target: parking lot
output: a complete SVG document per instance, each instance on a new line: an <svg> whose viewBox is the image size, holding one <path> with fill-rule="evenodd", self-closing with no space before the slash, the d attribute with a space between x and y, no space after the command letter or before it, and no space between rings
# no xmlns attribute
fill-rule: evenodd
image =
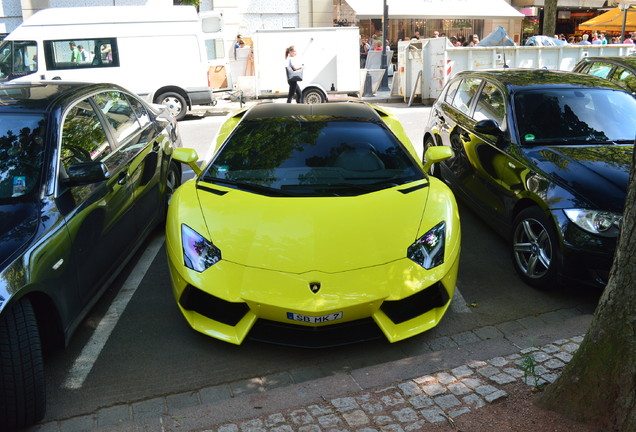
<svg viewBox="0 0 636 432"><path fill-rule="evenodd" d="M451 307L439 326L430 331L399 343L391 344L383 340L330 349L310 350L270 345L249 341L240 346L231 345L194 332L180 315L172 295L161 229L142 247L135 260L102 299L84 322L66 350L53 353L46 361L48 410L43 423L76 417L80 419L95 412L124 404L141 403L161 396L184 395L199 389L224 385L234 395L302 381L450 347L481 333L486 337L516 326L532 326L539 322L554 322L572 316L592 313L600 293L573 287L557 292L541 292L524 285L513 270L503 238L499 236L460 203L462 230L462 250L456 296ZM196 148L201 158L208 152L209 144L223 119L222 115L192 115L180 123L184 146ZM395 112L421 155L424 118L428 117L429 107L386 104ZM182 397L178 403L189 404L188 397Z"/></svg>

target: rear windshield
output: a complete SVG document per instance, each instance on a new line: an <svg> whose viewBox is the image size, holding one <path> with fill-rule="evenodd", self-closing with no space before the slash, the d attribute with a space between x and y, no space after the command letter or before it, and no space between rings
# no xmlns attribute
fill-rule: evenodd
<svg viewBox="0 0 636 432"><path fill-rule="evenodd" d="M38 115L32 115L5 113L0 113L0 202L5 204L11 202L26 199L35 192L40 181L44 154L44 143L45 121L43 117Z"/></svg>
<svg viewBox="0 0 636 432"><path fill-rule="evenodd" d="M391 132L382 124L370 121L332 120L301 121L290 118L242 122L228 139L202 177L203 181L221 184L266 195L319 196L358 195L423 179L425 175L420 166Z"/></svg>

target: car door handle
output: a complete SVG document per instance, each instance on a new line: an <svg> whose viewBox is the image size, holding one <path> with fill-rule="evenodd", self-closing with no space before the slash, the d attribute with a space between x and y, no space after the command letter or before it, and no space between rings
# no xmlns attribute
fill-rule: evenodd
<svg viewBox="0 0 636 432"><path fill-rule="evenodd" d="M117 182L120 185L122 185L126 183L128 177L128 173L127 172L123 172L119 174Z"/></svg>

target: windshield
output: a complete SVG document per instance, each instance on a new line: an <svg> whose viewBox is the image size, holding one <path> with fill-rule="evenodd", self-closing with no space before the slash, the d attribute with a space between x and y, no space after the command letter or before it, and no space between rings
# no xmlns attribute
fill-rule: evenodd
<svg viewBox="0 0 636 432"><path fill-rule="evenodd" d="M0 113L0 203L4 204L24 199L37 190L36 186L39 182L43 160L44 150L45 119L39 115L32 115L5 113Z"/></svg>
<svg viewBox="0 0 636 432"><path fill-rule="evenodd" d="M17 77L28 75L37 71L37 44L33 41L4 41L0 46L0 81L5 81L13 79Z"/></svg>
<svg viewBox="0 0 636 432"><path fill-rule="evenodd" d="M636 136L636 122L631 118L636 110L636 99L626 92L608 89L548 89L544 88L540 90L519 92L514 96L514 104L520 142L527 145L551 143L562 144L609 143L633 143Z"/></svg>
<svg viewBox="0 0 636 432"><path fill-rule="evenodd" d="M226 185L266 195L289 196L325 196L358 195L426 178L422 169L390 131L380 124L368 121L334 120L297 120L292 117L241 122L202 176L203 181Z"/></svg>

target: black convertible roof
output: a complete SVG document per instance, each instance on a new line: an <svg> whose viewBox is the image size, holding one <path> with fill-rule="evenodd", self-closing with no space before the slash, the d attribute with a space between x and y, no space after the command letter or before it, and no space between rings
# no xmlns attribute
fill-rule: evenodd
<svg viewBox="0 0 636 432"><path fill-rule="evenodd" d="M249 120L273 118L279 118L305 116L326 116L343 118L370 120L381 120L380 116L375 109L365 103L353 102L341 102L314 104L298 104L276 103L267 102L255 105L248 110L243 117L243 120Z"/></svg>

